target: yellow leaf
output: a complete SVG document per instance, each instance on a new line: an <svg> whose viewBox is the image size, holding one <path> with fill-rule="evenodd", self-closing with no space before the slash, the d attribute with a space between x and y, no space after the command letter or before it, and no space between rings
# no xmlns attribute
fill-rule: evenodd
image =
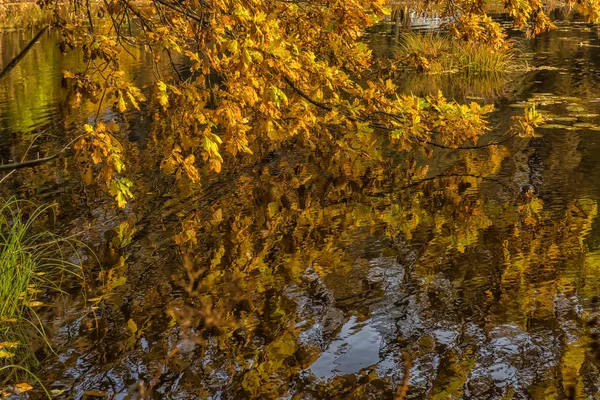
<svg viewBox="0 0 600 400"><path fill-rule="evenodd" d="M237 40L234 39L229 42L228 49L230 51L233 53L236 53L238 50L238 44Z"/></svg>
<svg viewBox="0 0 600 400"><path fill-rule="evenodd" d="M125 100L122 95L119 95L116 105L116 109L117 108L119 112L125 112L126 110L126 105Z"/></svg>
<svg viewBox="0 0 600 400"><path fill-rule="evenodd" d="M7 358L11 358L15 356L15 354L7 351L3 350L0 349L0 359Z"/></svg>
<svg viewBox="0 0 600 400"><path fill-rule="evenodd" d="M87 133L92 133L94 132L94 128L90 125L89 124L85 124L83 127L84 131Z"/></svg>
<svg viewBox="0 0 600 400"><path fill-rule="evenodd" d="M138 110L140 110L138 103L135 97L131 92L127 92L127 95L130 101L134 107Z"/></svg>
<svg viewBox="0 0 600 400"><path fill-rule="evenodd" d="M15 385L18 390L19 393L23 393L32 390L33 388L32 386L26 383L19 383Z"/></svg>

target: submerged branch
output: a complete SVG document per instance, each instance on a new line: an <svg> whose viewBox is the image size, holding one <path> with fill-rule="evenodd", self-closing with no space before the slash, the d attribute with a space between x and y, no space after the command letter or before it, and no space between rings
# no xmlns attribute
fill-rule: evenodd
<svg viewBox="0 0 600 400"><path fill-rule="evenodd" d="M9 62L6 66L0 73L0 80L6 76L24 57L43 34L50 26L47 25L41 29L36 35L27 45L13 60Z"/></svg>
<svg viewBox="0 0 600 400"><path fill-rule="evenodd" d="M62 152L57 153L52 155L48 157L36 159L37 160L31 160L7 164L0 164L0 171L15 170L24 168L33 167L52 160L58 157Z"/></svg>
<svg viewBox="0 0 600 400"><path fill-rule="evenodd" d="M404 400L407 394L409 386L410 378L410 370L413 365L411 355L407 352L403 352L404 366L404 372L402 381L400 385L397 390L394 400Z"/></svg>
<svg viewBox="0 0 600 400"><path fill-rule="evenodd" d="M72 140L59 151L56 153L50 156L33 160L23 161L14 163L6 164L0 164L0 171L13 171L19 169L33 167L53 160L63 153L68 149L77 141L83 137L89 135L89 133L83 133ZM2 182L0 179L0 183Z"/></svg>

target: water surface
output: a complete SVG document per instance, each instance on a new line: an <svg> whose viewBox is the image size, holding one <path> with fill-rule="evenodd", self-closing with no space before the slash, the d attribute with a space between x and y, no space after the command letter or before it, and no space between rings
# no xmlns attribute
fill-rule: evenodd
<svg viewBox="0 0 600 400"><path fill-rule="evenodd" d="M600 390L596 313L600 282L600 227L597 216L600 191L600 39L594 26L571 22L535 40L519 40L530 70L491 76L401 76L397 82L405 91L426 94L441 90L460 101L478 101L497 105L490 123L499 127L481 142L498 139L523 107L534 102L550 119L535 139L516 138L501 146L471 151L435 150L433 156L401 154L383 138L377 145L378 159L341 153L332 147L306 151L293 145L231 163L219 176L205 176L200 189L157 172L162 145L153 134L148 118L135 113L119 118L107 108L101 115L124 126L128 172L136 180L136 200L123 211L117 210L98 184L84 184L85 174L73 157L14 174L3 183L2 191L37 201L58 202L58 231L77 235L98 253L102 266L90 261L86 269L91 294L106 294L101 302L86 301L76 293L43 314L60 359L45 361L39 372L49 386L77 399L92 389L121 400L142 386L152 398L375 398L392 398L406 374L410 377L409 398L596 398ZM3 160L21 159L33 137L41 134L29 154L50 154L95 113L95 107L74 111L63 105L62 70L80 67L77 57L60 58L53 35L46 36L0 85L0 129ZM194 254L182 254L172 241L185 220L200 227ZM0 35L1 65L17 52L34 32ZM141 88L155 78L141 53L125 67ZM132 243L122 249L114 245L114 229L125 219L136 229ZM378 54L389 52L389 39L374 33L373 42Z"/></svg>

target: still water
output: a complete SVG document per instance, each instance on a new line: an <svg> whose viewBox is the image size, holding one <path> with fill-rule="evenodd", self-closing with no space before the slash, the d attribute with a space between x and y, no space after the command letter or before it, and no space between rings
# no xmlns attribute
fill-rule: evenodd
<svg viewBox="0 0 600 400"><path fill-rule="evenodd" d="M600 36L595 26L565 21L555 31L532 41L517 37L523 71L500 75L406 75L397 79L402 88L422 95L440 90L459 101L493 102L498 110L489 118L495 130L481 142L498 139L522 108L533 102L549 119L533 139L516 138L500 146L477 150L435 150L432 157L399 154L385 139L378 144L380 159L343 154L327 148L310 151L290 145L251 160L232 160L222 174L205 177L200 189L157 172L163 144L153 135L150 120L139 114L116 116L107 108L100 115L125 127L128 174L134 178L136 200L121 212L95 183L91 183L70 154L53 163L17 172L2 183L2 194L58 204L57 232L76 236L91 247L101 262L86 261L86 298L77 290L41 312L58 357L47 357L37 372L59 398L81 398L86 393L122 399L141 389L151 398L194 398L392 399L405 377L409 379L408 398L536 399L600 397L600 354L598 350L600 275L600 126ZM93 106L75 111L64 105L65 93L60 89L62 71L80 68L76 57L61 58L52 33L39 42L8 78L0 82L0 153L4 161L20 159L36 137L29 155L47 155L60 148L96 111ZM144 54L125 61L127 72L143 89L156 79ZM200 226L194 255L181 255L173 242L183 222ZM7 62L35 33L23 32L0 35L0 66ZM124 219L134 228L133 241L122 248L114 244L115 230ZM371 39L377 54L387 54L393 44L389 37L374 33Z"/></svg>

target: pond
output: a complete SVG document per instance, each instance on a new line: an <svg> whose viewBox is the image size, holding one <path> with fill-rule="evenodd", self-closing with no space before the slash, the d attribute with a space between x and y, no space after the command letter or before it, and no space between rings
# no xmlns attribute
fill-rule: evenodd
<svg viewBox="0 0 600 400"><path fill-rule="evenodd" d="M118 117L108 108L99 112L103 120L115 119L129 135L125 148L129 175L135 177L134 200L122 211L88 176L89 172L70 154L35 168L16 171L2 182L2 196L14 195L41 203L58 203L56 229L61 235L74 235L93 250L86 261L86 295L79 288L39 311L56 355L44 359L36 372L58 398L106 397L120 400L141 392L149 398L193 399L202 398L394 399L398 387L408 380L408 398L593 398L600 395L598 325L600 284L600 35L596 27L578 22L562 22L555 31L527 41L514 32L524 65L522 71L499 75L403 75L397 82L405 91L426 94L440 90L459 101L493 103L497 109L489 119L495 128L481 143L500 140L512 117L534 102L548 120L534 139L515 138L500 145L474 150L435 150L431 157L400 154L382 138L379 149L383 161L360 155L340 155L329 149L304 149L292 145L231 163L220 173L205 178L201 189L158 172L161 145L152 134L152 121L141 112ZM48 33L0 85L0 154L4 163L59 151L97 111L92 105L75 112L67 106L61 84L63 72L81 67L75 56L61 57L53 33ZM156 79L147 55L141 52L125 62L127 72L143 89ZM5 65L36 33L13 32L0 35L0 65ZM200 226L195 255L180 253L173 239L187 223ZM380 32L370 38L377 54L385 54L394 43ZM124 220L131 243L125 243L116 233Z"/></svg>

